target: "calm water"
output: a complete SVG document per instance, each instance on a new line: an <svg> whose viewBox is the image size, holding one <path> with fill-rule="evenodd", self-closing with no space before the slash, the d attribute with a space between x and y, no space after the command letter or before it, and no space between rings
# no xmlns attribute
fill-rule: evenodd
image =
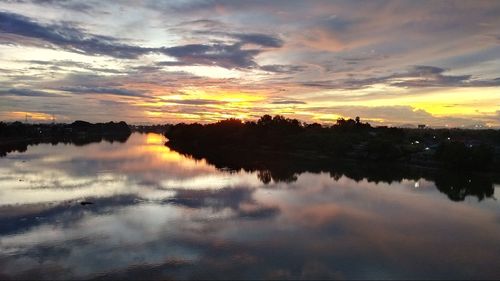
<svg viewBox="0 0 500 281"><path fill-rule="evenodd" d="M356 278L500 278L500 204L496 199L500 191L500 186L493 184L494 194L482 200L469 195L461 202L452 201L435 187L434 182L425 180L405 180L388 183L364 180L356 181L345 176L333 177L328 173L300 173L288 181L262 180L262 173L218 169L203 160L199 161L181 155L164 146L165 140L159 135L133 134L126 143L95 143L83 146L43 144L29 147L26 153L12 153L0 159L0 279L13 278L75 279L102 278L162 279L231 278ZM85 200L95 204L80 205Z"/></svg>

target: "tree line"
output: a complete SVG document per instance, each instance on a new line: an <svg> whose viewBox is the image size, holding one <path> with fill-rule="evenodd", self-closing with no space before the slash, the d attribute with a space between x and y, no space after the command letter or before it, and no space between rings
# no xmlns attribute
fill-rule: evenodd
<svg viewBox="0 0 500 281"><path fill-rule="evenodd" d="M266 151L270 153L291 153L311 158L350 158L369 161L399 161L427 166L442 166L454 169L485 170L498 165L498 146L500 142L500 132L496 130L427 129L412 129L389 127L373 127L368 123L363 123L359 117L352 119L339 118L335 124L326 126L318 123L307 123L277 115L273 117L269 115L264 115L256 121L242 121L238 119L228 119L209 124L188 124L182 123L170 126L166 130L165 135L169 140L169 146L193 150L236 150L240 149Z"/></svg>

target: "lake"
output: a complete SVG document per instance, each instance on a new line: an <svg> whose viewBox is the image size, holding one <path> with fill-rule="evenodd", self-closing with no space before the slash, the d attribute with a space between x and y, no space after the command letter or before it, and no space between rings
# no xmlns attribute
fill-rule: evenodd
<svg viewBox="0 0 500 281"><path fill-rule="evenodd" d="M498 182L471 175L456 175L438 172L431 177L399 176L392 180L377 179L354 166L349 172L335 173L320 169L288 169L299 165L291 161L275 164L274 170L244 169L215 164L213 159L198 159L170 150L161 135L133 133L126 142L98 142L84 145L62 144L42 144L30 146L26 152L13 152L0 159L0 279L314 279L500 279L500 205L498 201L500 186ZM378 167L390 175L393 170Z"/></svg>

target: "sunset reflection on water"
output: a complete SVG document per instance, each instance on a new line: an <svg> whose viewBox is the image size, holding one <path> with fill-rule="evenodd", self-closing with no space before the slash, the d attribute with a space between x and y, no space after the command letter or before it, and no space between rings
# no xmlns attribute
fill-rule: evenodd
<svg viewBox="0 0 500 281"><path fill-rule="evenodd" d="M351 279L380 278L498 278L500 274L497 264L500 247L500 206L494 198L499 196L495 185L495 197L480 201L471 196L462 202L453 202L437 190L433 182L421 179L416 189L415 180L388 183L363 180L357 181L345 176L335 179L327 173L302 173L292 182L271 181L267 184L260 181L256 172L219 170L205 161L186 157L166 147L164 136L153 134L133 134L126 143L96 143L83 146L43 144L29 147L27 152L10 154L0 160L0 278L29 278L35 275L45 279L128 278L132 279L267 278L347 278ZM83 199L95 203L87 206L79 205Z"/></svg>

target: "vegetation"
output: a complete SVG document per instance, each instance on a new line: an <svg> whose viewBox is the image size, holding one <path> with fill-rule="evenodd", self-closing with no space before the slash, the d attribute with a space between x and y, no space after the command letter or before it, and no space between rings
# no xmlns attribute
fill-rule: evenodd
<svg viewBox="0 0 500 281"><path fill-rule="evenodd" d="M369 124L361 122L360 118L352 119L339 119L333 126L324 126L317 123L309 124L280 116L263 115L259 120L243 122L237 119L229 119L206 125L198 124L179 124L168 127L165 134L169 141L169 146L186 151L210 152L222 149L229 150L236 150L263 151L267 153L284 153L316 159L323 158L346 158L370 161L382 161L401 162L426 166L442 166L453 169L486 170L498 166L498 153L500 141L500 132L496 130L425 129L411 129L380 127L373 127Z"/></svg>
<svg viewBox="0 0 500 281"><path fill-rule="evenodd" d="M463 142L458 142L455 141L451 142L442 142L435 153L436 158L449 167L463 169L484 169L489 167L493 161L493 148L484 144L479 144L481 145L467 147Z"/></svg>
<svg viewBox="0 0 500 281"><path fill-rule="evenodd" d="M117 123L113 122L92 124L84 121L76 121L70 124L27 124L19 122L7 123L0 122L0 139L13 138L28 138L59 137L81 135L83 134L88 135L107 135L130 134L131 131L128 125L123 121Z"/></svg>
<svg viewBox="0 0 500 281"><path fill-rule="evenodd" d="M14 151L26 152L27 146L42 143L72 143L76 145L83 145L94 142L99 142L103 140L111 142L116 141L125 142L131 134L131 130L125 122L118 122L100 123L94 124L83 121L76 121L70 124L27 124L19 122L9 123L0 122L0 156L4 156L8 153Z"/></svg>

